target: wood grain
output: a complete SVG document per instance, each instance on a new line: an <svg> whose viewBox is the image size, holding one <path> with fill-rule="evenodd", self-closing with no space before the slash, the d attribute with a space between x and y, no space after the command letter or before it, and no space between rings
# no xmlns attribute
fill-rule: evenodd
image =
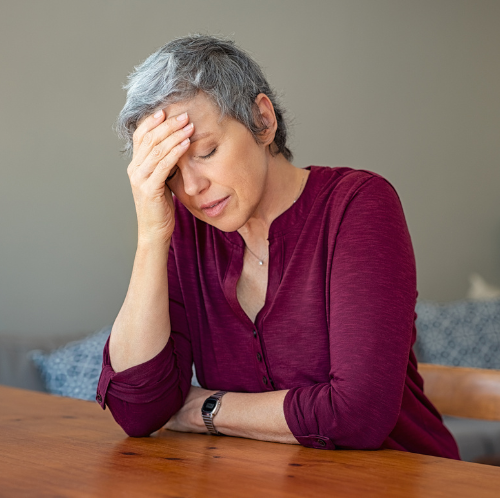
<svg viewBox="0 0 500 500"><path fill-rule="evenodd" d="M500 370L454 367L430 364L419 363L419 371L424 380L424 391L427 396L442 414L460 417L468 418L500 421Z"/></svg>
<svg viewBox="0 0 500 500"><path fill-rule="evenodd" d="M128 438L113 420L108 410L103 412L97 404L0 386L0 496L17 497L257 497L479 497L500 496L500 469L489 465L474 464L391 450L372 451L322 450L309 449L301 446L262 442L239 438L189 434L161 431L149 438Z"/></svg>

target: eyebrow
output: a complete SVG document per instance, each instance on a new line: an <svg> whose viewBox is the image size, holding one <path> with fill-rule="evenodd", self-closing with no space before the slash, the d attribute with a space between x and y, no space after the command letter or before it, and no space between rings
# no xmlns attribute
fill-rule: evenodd
<svg viewBox="0 0 500 500"><path fill-rule="evenodd" d="M205 132L198 134L195 133L193 137L190 138L190 142L192 143L202 139L211 135L212 135L212 132L206 131L208 132Z"/></svg>

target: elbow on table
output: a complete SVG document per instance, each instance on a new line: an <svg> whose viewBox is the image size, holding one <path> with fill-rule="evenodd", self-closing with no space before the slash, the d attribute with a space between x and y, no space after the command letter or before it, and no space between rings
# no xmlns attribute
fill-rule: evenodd
<svg viewBox="0 0 500 500"><path fill-rule="evenodd" d="M377 416L374 412L372 418L366 419L366 412L362 415L352 417L351 423L353 424L344 438L339 440L339 447L361 450L376 450L380 449L396 425L397 419L397 415L390 418Z"/></svg>
<svg viewBox="0 0 500 500"><path fill-rule="evenodd" d="M149 437L153 433L159 430L167 423L171 416L166 417L145 420L141 421L133 420L128 420L126 417L121 419L116 419L117 422L123 430L129 437L138 438L145 437Z"/></svg>
<svg viewBox="0 0 500 500"><path fill-rule="evenodd" d="M339 449L362 450L379 450L391 432L382 428L378 429L370 428L361 425L357 427L350 427L349 430L343 432L339 429L329 429L321 428L317 431L304 435L295 435L296 440L305 447L309 447L323 449Z"/></svg>
<svg viewBox="0 0 500 500"><path fill-rule="evenodd" d="M390 433L381 429L379 430L366 430L360 434L359 438L355 439L355 446L352 447L352 449L365 450L377 450L381 448L383 444L386 440Z"/></svg>
<svg viewBox="0 0 500 500"><path fill-rule="evenodd" d="M179 395L171 405L166 405L158 408L158 405L153 403L139 404L121 402L119 406L108 400L108 407L112 414L115 420L129 437L147 437L162 428L178 410L182 407L183 403L182 395Z"/></svg>
<svg viewBox="0 0 500 500"><path fill-rule="evenodd" d="M159 427L155 426L133 425L129 426L119 424L122 428L129 437L136 438L148 437L154 432L160 429L162 426Z"/></svg>
<svg viewBox="0 0 500 500"><path fill-rule="evenodd" d="M326 419L324 414L322 420L325 425L319 425L319 433L329 438L338 448L358 450L375 450L380 449L396 425L398 419L400 408L395 408L366 406L351 402L342 409L331 407L330 419Z"/></svg>
<svg viewBox="0 0 500 500"><path fill-rule="evenodd" d="M373 397L369 394L352 394L347 391L341 392L338 388L328 384L323 384L314 387L312 392L309 388L290 390L285 414L289 426L297 440L306 447L327 444L327 449L334 449L373 450L380 449L393 430L398 420L402 403L393 397L389 402L381 397Z"/></svg>

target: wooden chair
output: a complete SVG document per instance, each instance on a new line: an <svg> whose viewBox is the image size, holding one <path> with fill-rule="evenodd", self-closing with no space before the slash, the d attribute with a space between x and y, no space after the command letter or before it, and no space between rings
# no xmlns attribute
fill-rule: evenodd
<svg viewBox="0 0 500 500"><path fill-rule="evenodd" d="M419 371L424 380L424 392L438 410L445 415L475 419L500 421L500 370L456 367L419 363ZM473 462L490 465L500 466L500 455L489 455L477 458Z"/></svg>
<svg viewBox="0 0 500 500"><path fill-rule="evenodd" d="M419 363L419 371L424 380L424 392L441 414L453 416L476 419L500 421L500 370L468 368L462 367L456 367Z"/></svg>

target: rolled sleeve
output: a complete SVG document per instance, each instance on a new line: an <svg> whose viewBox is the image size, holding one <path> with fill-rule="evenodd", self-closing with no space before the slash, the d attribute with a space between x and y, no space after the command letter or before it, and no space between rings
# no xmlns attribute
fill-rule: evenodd
<svg viewBox="0 0 500 500"><path fill-rule="evenodd" d="M170 381L174 379L173 375L176 371L174 359L173 339L171 337L161 352L148 361L118 373L114 372L110 363L109 350L109 338L105 346L103 354L103 365L97 391L96 399L103 409L106 407L106 398L108 394L123 401L136 404L147 403L161 398L164 393L172 389Z"/></svg>
<svg viewBox="0 0 500 500"><path fill-rule="evenodd" d="M180 373L177 367L174 344L174 340L171 336L165 347L151 360L118 373L113 372L109 359L109 340L105 346L103 356L103 367L97 389L96 400L104 410L107 404L113 416L119 425L131 436L146 436L162 427L180 408L183 404L190 384L181 382Z"/></svg>
<svg viewBox="0 0 500 500"><path fill-rule="evenodd" d="M333 450L337 448L333 443L328 437L324 436L315 435L301 436L294 436L297 440L302 446L312 448L318 449Z"/></svg>
<svg viewBox="0 0 500 500"><path fill-rule="evenodd" d="M104 358L102 368L97 387L96 398L97 403L101 406L103 410L106 409L106 397L109 385L112 378L115 373L110 364L109 363L109 348L108 346L109 338L104 349L103 358L108 357L108 365Z"/></svg>

